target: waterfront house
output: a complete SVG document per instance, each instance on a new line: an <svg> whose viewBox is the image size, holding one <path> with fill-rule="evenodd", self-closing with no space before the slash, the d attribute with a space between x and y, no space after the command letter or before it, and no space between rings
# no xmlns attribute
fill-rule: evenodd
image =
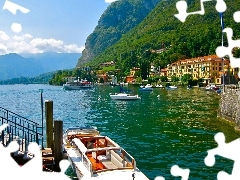
<svg viewBox="0 0 240 180"><path fill-rule="evenodd" d="M160 76L167 76L168 69L166 68L162 69L160 71Z"/></svg>
<svg viewBox="0 0 240 180"><path fill-rule="evenodd" d="M130 75L126 76L125 79L127 80L124 80L128 83L131 82L135 82L135 79L136 73L140 71L140 68L132 67L134 68L130 69Z"/></svg>
<svg viewBox="0 0 240 180"><path fill-rule="evenodd" d="M106 74L98 74L98 80L100 83L100 79L103 79L104 83L107 82L108 82L108 75Z"/></svg>

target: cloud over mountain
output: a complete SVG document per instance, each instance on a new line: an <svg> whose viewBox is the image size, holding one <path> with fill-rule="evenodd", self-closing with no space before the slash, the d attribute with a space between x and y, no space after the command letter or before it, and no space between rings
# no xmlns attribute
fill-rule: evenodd
<svg viewBox="0 0 240 180"><path fill-rule="evenodd" d="M73 53L81 53L84 48L85 47L79 47L79 46L75 44L71 44L67 45L62 41L51 38L49 39L44 39L31 36L33 35L27 34L18 35L10 36L1 30L0 33L0 55L2 55L10 53L40 53L52 51L51 52Z"/></svg>

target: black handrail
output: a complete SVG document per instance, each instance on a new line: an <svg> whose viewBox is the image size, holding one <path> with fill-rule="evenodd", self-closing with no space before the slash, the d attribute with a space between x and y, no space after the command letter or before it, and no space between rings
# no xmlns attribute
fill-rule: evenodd
<svg viewBox="0 0 240 180"><path fill-rule="evenodd" d="M37 123L24 117L19 115L4 108L0 107L0 124L8 123L6 124L10 125L3 131L2 132L1 137L3 145L7 145L12 141L18 137L22 143L18 145L21 146L23 151L25 145L25 150L27 150L27 148L30 142L35 142L39 144L39 141L43 134L39 132L39 128L44 128ZM8 135L8 139L6 143L5 141L5 136Z"/></svg>

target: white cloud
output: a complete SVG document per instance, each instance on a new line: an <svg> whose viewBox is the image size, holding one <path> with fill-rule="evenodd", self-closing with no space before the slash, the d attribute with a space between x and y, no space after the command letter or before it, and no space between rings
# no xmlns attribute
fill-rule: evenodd
<svg viewBox="0 0 240 180"><path fill-rule="evenodd" d="M34 38L29 34L25 34L20 36L14 35L13 38L14 40L19 41L28 40Z"/></svg>
<svg viewBox="0 0 240 180"><path fill-rule="evenodd" d="M7 50L6 46L5 46L2 44L0 44L0 54L6 54Z"/></svg>
<svg viewBox="0 0 240 180"><path fill-rule="evenodd" d="M0 32L0 39L6 41L10 39L10 38L5 32L1 31Z"/></svg>
<svg viewBox="0 0 240 180"><path fill-rule="evenodd" d="M105 0L105 3L112 3L116 1L119 1L117 0Z"/></svg>
<svg viewBox="0 0 240 180"><path fill-rule="evenodd" d="M17 35L11 36L13 37L8 36L5 32L1 31L0 32L0 43L1 41L0 48L0 53L1 55L9 53L42 53L48 51L56 52L75 53L80 53L84 50L84 46L80 47L78 45L74 44L66 45L63 41L59 40L56 40L52 38L48 39L36 38L33 37L29 34Z"/></svg>

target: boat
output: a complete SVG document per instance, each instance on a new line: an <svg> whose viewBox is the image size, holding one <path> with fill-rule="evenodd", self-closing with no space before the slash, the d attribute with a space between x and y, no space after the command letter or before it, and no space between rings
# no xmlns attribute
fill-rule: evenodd
<svg viewBox="0 0 240 180"><path fill-rule="evenodd" d="M142 91L153 91L152 85L148 84L144 86L142 86L144 85L140 86L139 90Z"/></svg>
<svg viewBox="0 0 240 180"><path fill-rule="evenodd" d="M120 86L120 93L116 93L114 94L110 93L110 95L111 99L116 100L136 100L141 99L140 96L127 93L125 93L130 91L131 90L127 90L123 88Z"/></svg>
<svg viewBox="0 0 240 180"><path fill-rule="evenodd" d="M146 176L137 168L135 159L125 150L115 142L107 136L102 136L96 127L87 126L85 127L78 127L68 128L65 132L63 136L63 149L66 154L72 168L78 179L81 180L87 179L90 180L110 180L118 178L123 179L135 179L148 180L150 179Z"/></svg>
<svg viewBox="0 0 240 180"><path fill-rule="evenodd" d="M177 86L166 86L165 88L168 90L172 90L177 89Z"/></svg>
<svg viewBox="0 0 240 180"><path fill-rule="evenodd" d="M154 87L157 88L164 88L164 86L160 84L159 86L158 84Z"/></svg>
<svg viewBox="0 0 240 180"><path fill-rule="evenodd" d="M140 96L136 95L133 95L125 93L117 93L113 94L110 94L111 99L116 100L136 100L141 99Z"/></svg>
<svg viewBox="0 0 240 180"><path fill-rule="evenodd" d="M219 90L219 86L218 88L215 84L210 84L205 87L205 91L214 91Z"/></svg>
<svg viewBox="0 0 240 180"><path fill-rule="evenodd" d="M79 81L79 78L78 80L66 82L67 83L63 84L63 89L68 90L75 90L86 89L93 88L94 86L94 84L93 83L86 80L87 79Z"/></svg>

